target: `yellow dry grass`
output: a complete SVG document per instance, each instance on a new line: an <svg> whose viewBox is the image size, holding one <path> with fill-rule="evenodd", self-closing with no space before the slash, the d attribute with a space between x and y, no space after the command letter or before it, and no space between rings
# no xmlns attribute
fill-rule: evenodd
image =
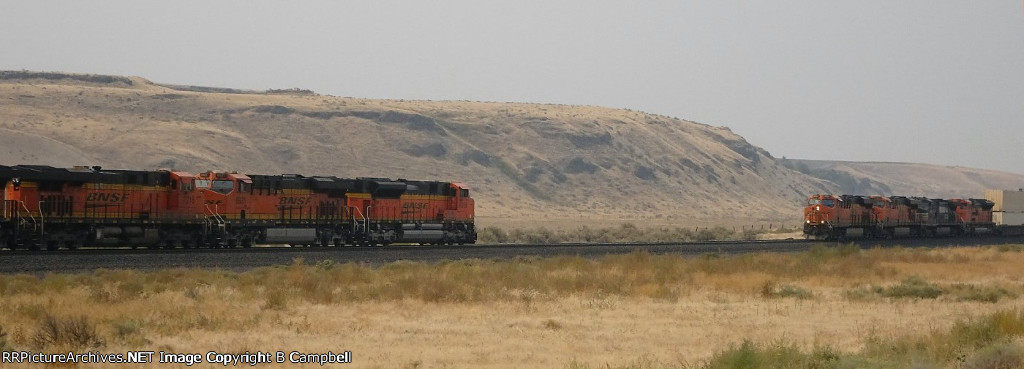
<svg viewBox="0 0 1024 369"><path fill-rule="evenodd" d="M959 319L1020 307L1024 286L1024 255L1019 248L964 248L940 250L879 249L862 252L848 247L787 255L763 254L728 257L710 255L694 258L635 254L592 260L568 257L506 261L457 261L434 264L399 262L376 267L318 262L238 273L179 269L152 272L104 271L78 275L0 276L0 322L13 348L50 351L71 349L119 352L134 349L188 353L296 350L307 352L351 350L357 368L469 368L565 367L571 363L602 367L623 367L642 359L669 365L697 363L741 340L765 343L783 340L807 347L826 344L841 350L859 350L868 338L900 336L946 328ZM892 287L913 276L943 288L963 284L1008 291L993 303L948 293L936 298L891 298L879 293L851 298L851 290ZM34 346L32 339L45 317L87 317L104 343L100 348ZM810 292L799 298L769 291L778 285ZM205 363L193 367L219 367Z"/></svg>

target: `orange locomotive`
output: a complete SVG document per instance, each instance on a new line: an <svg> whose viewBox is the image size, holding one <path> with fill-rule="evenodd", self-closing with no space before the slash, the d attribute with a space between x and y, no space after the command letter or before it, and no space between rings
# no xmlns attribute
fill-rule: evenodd
<svg viewBox="0 0 1024 369"><path fill-rule="evenodd" d="M465 184L446 182L395 180L376 178L341 179L336 177L306 177L299 175L248 175L208 172L197 175L196 186L203 195L205 215L214 221L217 228L213 231L226 245L262 243L276 243L328 245L409 243L454 244L474 243L476 239L474 224L474 203Z"/></svg>
<svg viewBox="0 0 1024 369"><path fill-rule="evenodd" d="M181 183L191 183L192 175L184 172L110 170L102 171L98 168L77 167L70 169L23 165L14 167L0 166L0 179L4 184L2 217L0 221L0 246L55 249L60 247L75 248L85 245L114 245L129 241L133 244L151 244L161 242L199 242L190 230L205 222L195 210L201 201L196 191L190 191Z"/></svg>
<svg viewBox="0 0 1024 369"><path fill-rule="evenodd" d="M815 195L809 197L807 205L804 212L805 216L804 233L822 238L831 238L833 233L842 230L844 236L848 231L850 236L862 236L864 232L872 223L873 218L870 206L863 197L844 195L840 196L828 195Z"/></svg>
<svg viewBox="0 0 1024 369"><path fill-rule="evenodd" d="M364 245L401 243L459 244L475 242L474 205L467 187L459 183L376 179L342 179L335 177L305 177L298 175L250 175L208 172L197 175L173 171L133 171L78 167L69 169L25 165L19 166L0 166L0 183L4 184L3 211L0 215L0 248L74 248L85 246L213 247L270 243L309 245Z"/></svg>
<svg viewBox="0 0 1024 369"><path fill-rule="evenodd" d="M992 216L993 201L981 199L954 199L950 200L895 196L891 197L875 196L868 197L841 195L811 195L804 210L804 233L808 239L838 239L850 237L886 237L909 236L962 235L982 234L992 232L995 226Z"/></svg>

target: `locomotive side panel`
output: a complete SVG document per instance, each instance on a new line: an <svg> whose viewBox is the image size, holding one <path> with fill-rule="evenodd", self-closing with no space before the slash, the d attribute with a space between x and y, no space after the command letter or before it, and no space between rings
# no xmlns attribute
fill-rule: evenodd
<svg viewBox="0 0 1024 369"><path fill-rule="evenodd" d="M163 237L160 225L172 221L178 224L187 218L184 214L169 207L172 198L177 199L180 189L171 187L171 173L166 171L103 171L99 167L66 169L43 166L0 167L0 177L5 177L4 226L0 233L0 239L11 248L21 247L35 249L44 246L49 249L99 245L143 245L159 243Z"/></svg>
<svg viewBox="0 0 1024 369"><path fill-rule="evenodd" d="M79 167L68 169L39 166L0 166L3 212L0 216L0 247L51 248L89 246L213 247L248 246L259 243L286 243L294 245L385 245L396 242L441 244L472 243L477 239L473 223L473 201L464 185L449 182L393 180L380 178L343 179L335 177L306 177L299 175L251 175L209 172L194 174L172 171L134 171Z"/></svg>

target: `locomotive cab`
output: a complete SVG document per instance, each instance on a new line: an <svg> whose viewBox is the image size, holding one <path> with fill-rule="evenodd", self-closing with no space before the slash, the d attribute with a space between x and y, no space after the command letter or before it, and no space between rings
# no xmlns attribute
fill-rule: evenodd
<svg viewBox="0 0 1024 369"><path fill-rule="evenodd" d="M808 198L806 206L804 210L805 227L812 225L825 225L833 220L834 209L840 199L832 195L813 195Z"/></svg>
<svg viewBox="0 0 1024 369"><path fill-rule="evenodd" d="M459 244L466 243L474 243L478 237L474 227L474 201L470 196L470 188L464 184L457 182L452 182L450 185L455 194L450 201L455 204L454 210L450 208L446 212L446 220L452 221L451 227L455 234Z"/></svg>
<svg viewBox="0 0 1024 369"><path fill-rule="evenodd" d="M870 196L872 204L872 214L874 218L876 235L888 237L905 236L915 232L919 232L915 219L915 215L913 210L906 199L902 197L898 197Z"/></svg>
<svg viewBox="0 0 1024 369"><path fill-rule="evenodd" d="M809 197L804 212L804 232L808 238L817 239L830 239L848 237L859 237L867 235L873 231L872 216L871 211L872 203L866 197L845 195L839 196L818 194Z"/></svg>
<svg viewBox="0 0 1024 369"><path fill-rule="evenodd" d="M993 202L985 199L953 199L949 202L955 206L956 219L960 226L958 232L965 234L980 234L991 233L994 226L992 215Z"/></svg>
<svg viewBox="0 0 1024 369"><path fill-rule="evenodd" d="M474 207L474 201L470 196L470 187L458 182L453 182L450 184L453 195L450 201L449 207L445 215L445 219L450 220L461 221L472 220Z"/></svg>
<svg viewBox="0 0 1024 369"><path fill-rule="evenodd" d="M195 189L202 195L202 202L201 209L205 211L207 216L220 223L230 219L246 219L246 213L248 209L249 203L245 198L251 195L252 189L252 180L244 174L220 172L210 172L197 174L194 181Z"/></svg>
<svg viewBox="0 0 1024 369"><path fill-rule="evenodd" d="M200 195L195 190L194 176L191 173L171 171L170 174L170 181L169 183L170 191L167 204L168 210L177 212L180 214L190 214L200 200Z"/></svg>

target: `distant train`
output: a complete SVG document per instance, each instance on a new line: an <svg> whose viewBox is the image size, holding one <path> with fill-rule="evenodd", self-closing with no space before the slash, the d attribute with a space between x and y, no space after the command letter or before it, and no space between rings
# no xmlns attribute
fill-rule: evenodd
<svg viewBox="0 0 1024 369"><path fill-rule="evenodd" d="M1021 224L1008 224L1003 221L1011 214L1024 213L1024 201L1003 202L1012 199L1024 199L1024 191L1017 196L1014 191L989 191L985 194L993 199L931 199L923 197L883 196L824 195L820 194L809 196L804 211L804 234L809 239L823 239L827 240L863 237L889 238L894 237L919 237L1000 234L1018 234L1022 232Z"/></svg>
<svg viewBox="0 0 1024 369"><path fill-rule="evenodd" d="M46 165L0 166L0 181L4 186L0 219L0 248L51 249L107 246L156 247L175 248L251 246L255 244L282 244L315 246L384 245L395 243L439 244L473 244L478 237L474 226L474 202L467 186L456 182L394 180L383 178L344 179L332 176L264 175L218 172L192 173L162 170L156 171L108 170L97 167L54 168Z"/></svg>

